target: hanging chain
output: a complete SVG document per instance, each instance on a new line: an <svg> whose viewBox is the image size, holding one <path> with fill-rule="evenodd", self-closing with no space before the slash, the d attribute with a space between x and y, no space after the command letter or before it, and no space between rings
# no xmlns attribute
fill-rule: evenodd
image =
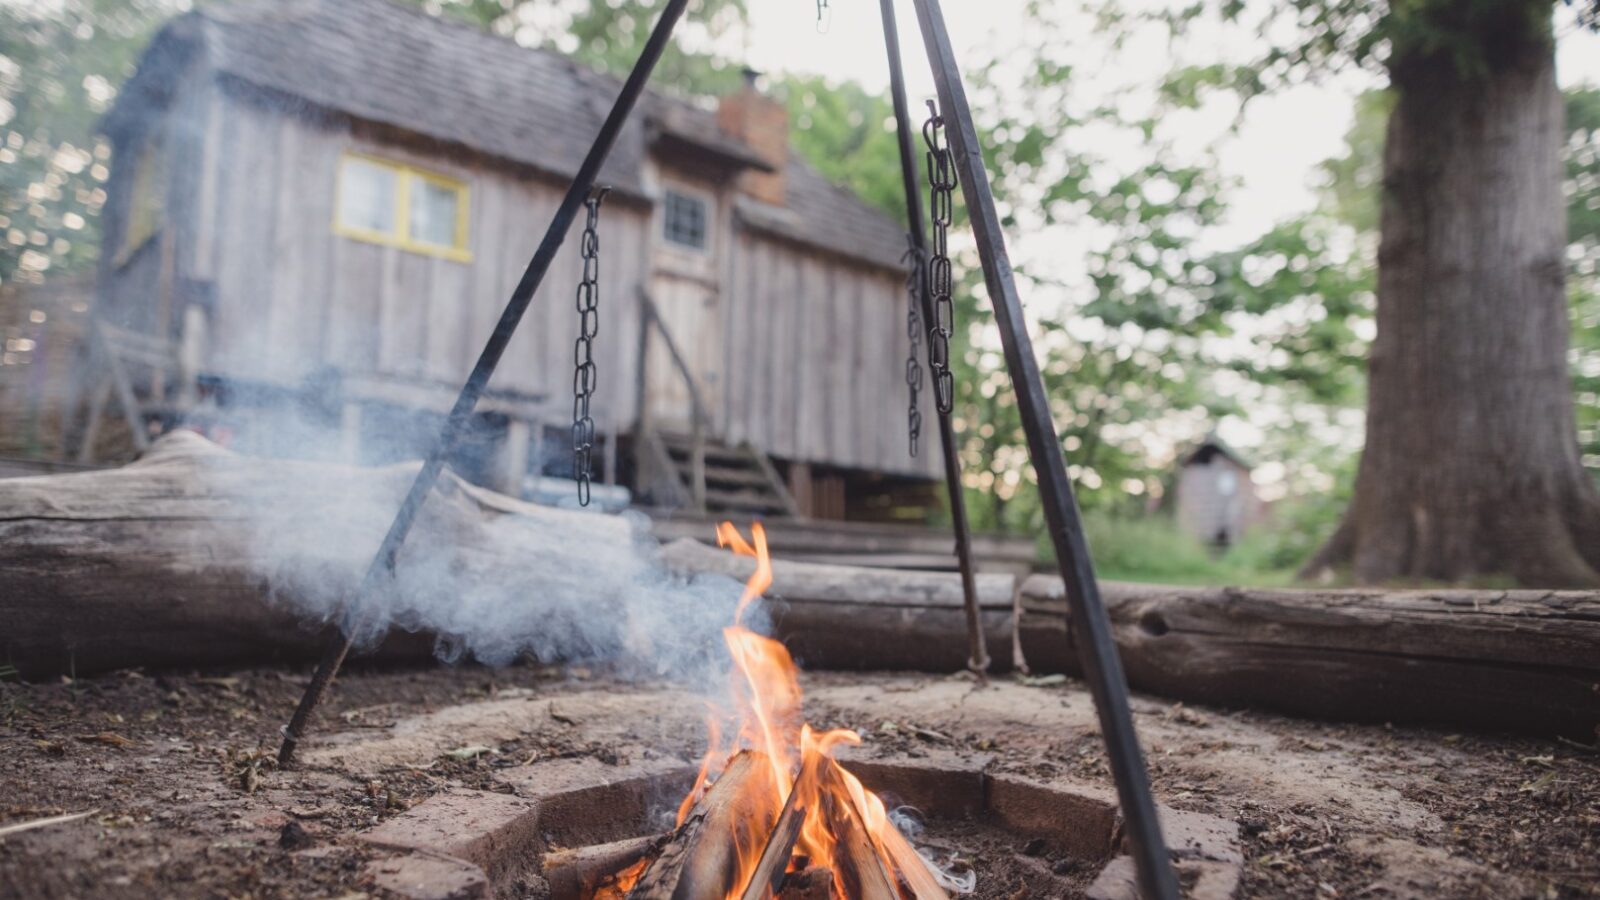
<svg viewBox="0 0 1600 900"><path fill-rule="evenodd" d="M598 187L592 191L586 202L587 213L586 224L581 238L582 276L576 292L576 308L579 315L579 333L575 343L574 395L572 438L574 457L574 474L580 506L588 506L590 502L595 425L590 415L590 403L597 384L597 370L592 353L593 339L597 336L599 326L598 309L599 242L597 229L600 206L610 188Z"/></svg>
<svg viewBox="0 0 1600 900"><path fill-rule="evenodd" d="M919 407L919 396L923 383L923 372L920 360L920 352L923 328L920 311L921 295L925 273L923 255L908 233L908 248L903 258L907 268L906 286L908 295L907 322L907 334L909 341L909 350L905 370L905 378L909 391L908 424L909 450L912 457L918 456L918 445L922 423L922 417Z"/></svg>
<svg viewBox="0 0 1600 900"><path fill-rule="evenodd" d="M952 268L948 252L948 231L953 215L953 192L958 183L951 152L943 136L944 122L932 100L927 103L931 115L923 127L930 189L930 215L932 223L932 249L927 265L928 288L933 307L934 321L929 323L929 365L932 375L937 408L942 415L949 415L953 407L953 375L950 368L949 341L953 332Z"/></svg>

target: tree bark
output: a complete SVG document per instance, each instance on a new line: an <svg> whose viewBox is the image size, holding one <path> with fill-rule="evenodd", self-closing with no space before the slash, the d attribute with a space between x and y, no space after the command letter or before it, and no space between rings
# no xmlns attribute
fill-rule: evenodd
<svg viewBox="0 0 1600 900"><path fill-rule="evenodd" d="M1431 6L1439 32L1451 31L1444 49L1397 49L1389 69L1397 98L1386 137L1377 299L1377 335L1370 356L1366 444L1350 509L1338 533L1307 567L1307 575L1348 564L1359 583L1509 576L1525 586L1570 587L1600 585L1600 496L1580 463L1568 366L1569 330L1564 281L1566 234L1560 151L1565 130L1548 23L1519 1L1493 13L1464 13L1449 3Z"/></svg>

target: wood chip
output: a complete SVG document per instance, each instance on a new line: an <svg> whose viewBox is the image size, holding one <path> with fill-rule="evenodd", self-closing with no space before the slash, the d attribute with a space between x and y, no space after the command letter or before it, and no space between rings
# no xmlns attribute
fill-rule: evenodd
<svg viewBox="0 0 1600 900"><path fill-rule="evenodd" d="M85 742L104 744L121 748L124 747L133 746L135 742L113 732L106 731L91 735L79 735L78 740Z"/></svg>
<svg viewBox="0 0 1600 900"><path fill-rule="evenodd" d="M0 838L36 829L55 825L68 823L89 817L99 812L98 808L82 812L52 816L0 827Z"/></svg>

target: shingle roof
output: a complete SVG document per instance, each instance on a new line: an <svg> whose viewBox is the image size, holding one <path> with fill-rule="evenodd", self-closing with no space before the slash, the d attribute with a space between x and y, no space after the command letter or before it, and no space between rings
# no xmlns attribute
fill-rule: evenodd
<svg viewBox="0 0 1600 900"><path fill-rule="evenodd" d="M620 86L620 81L550 52L526 48L466 24L450 22L386 0L263 0L205 6L193 14L210 65L219 72L359 119L384 124L568 177L576 172ZM785 210L746 200L746 221L755 227L873 264L896 267L905 242L900 226L844 189L835 186L791 152ZM631 193L643 193L642 170L652 127L680 136L698 131L709 152L741 165L760 161L747 145L716 130L715 117L685 101L651 91L640 102L642 114L630 118L601 173L601 180Z"/></svg>

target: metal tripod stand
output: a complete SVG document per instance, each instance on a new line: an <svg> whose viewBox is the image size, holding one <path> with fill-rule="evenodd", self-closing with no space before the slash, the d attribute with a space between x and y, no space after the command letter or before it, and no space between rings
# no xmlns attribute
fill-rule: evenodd
<svg viewBox="0 0 1600 900"><path fill-rule="evenodd" d="M1130 708L1127 687L1098 587L1038 363L1034 354L965 90L938 0L912 0L935 79L956 172L971 222L1053 543L1068 599L1073 638L1094 700L1143 895L1158 900L1177 900L1177 881L1162 835ZM347 611L347 628L331 630L325 653L284 733L279 762L289 763L315 709L347 655L368 607L392 577L396 558L550 264L595 183L595 179L681 17L688 0L667 0L663 12L459 395L438 438L402 504ZM922 218L892 0L881 1L913 245L922 240ZM983 660L970 553L952 429L947 416L940 415L940 429L963 576L974 665ZM936 323L925 284L919 300L928 326Z"/></svg>

